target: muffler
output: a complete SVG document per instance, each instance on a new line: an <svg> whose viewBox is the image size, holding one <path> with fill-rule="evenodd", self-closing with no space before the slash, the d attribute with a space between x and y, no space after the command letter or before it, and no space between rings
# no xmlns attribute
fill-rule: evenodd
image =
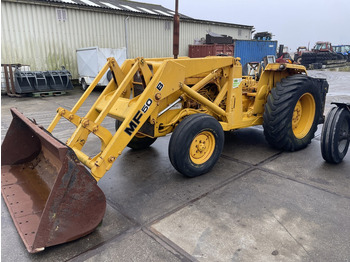
<svg viewBox="0 0 350 262"><path fill-rule="evenodd" d="M13 119L3 142L1 150L1 188L2 194L17 230L30 254L41 251L47 247L75 240L92 232L100 223L103 219L106 207L106 200L104 194L86 168L80 163L73 150L55 138L44 129L24 116L17 109L11 108Z"/></svg>

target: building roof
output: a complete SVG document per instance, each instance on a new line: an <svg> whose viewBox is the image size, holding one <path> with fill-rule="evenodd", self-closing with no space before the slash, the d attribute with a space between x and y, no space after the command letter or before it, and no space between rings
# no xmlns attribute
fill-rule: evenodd
<svg viewBox="0 0 350 262"><path fill-rule="evenodd" d="M160 5L139 2L126 0L5 0L3 1L16 2L20 2L37 4L62 5L66 7L74 7L82 8L84 7L97 9L107 11L113 11L122 13L126 13L135 15L139 15L154 16L172 19L175 13L173 10L164 7ZM243 28L252 30L253 26L236 24L219 22L202 20L198 19L194 19L185 15L179 13L180 18L184 21L185 20L192 22L196 22L215 25L234 26L239 28Z"/></svg>
<svg viewBox="0 0 350 262"><path fill-rule="evenodd" d="M160 5L144 3L140 2L125 0L24 0L23 2L43 2L70 5L83 6L97 8L102 9L106 9L137 14L149 15L156 16L173 17L175 13L174 11L166 8ZM184 18L190 18L190 17L180 14L179 15Z"/></svg>

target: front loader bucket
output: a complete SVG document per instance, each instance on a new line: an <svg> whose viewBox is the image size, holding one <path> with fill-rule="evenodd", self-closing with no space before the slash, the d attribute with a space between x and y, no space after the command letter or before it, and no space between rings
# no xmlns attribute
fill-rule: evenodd
<svg viewBox="0 0 350 262"><path fill-rule="evenodd" d="M94 230L102 220L106 207L106 197L98 186L96 181L79 161L73 150L53 137L44 129L35 124L15 109L11 109L13 119L2 145L1 152L1 191L15 225L27 249L31 253L42 251L46 247L68 242L88 234Z"/></svg>

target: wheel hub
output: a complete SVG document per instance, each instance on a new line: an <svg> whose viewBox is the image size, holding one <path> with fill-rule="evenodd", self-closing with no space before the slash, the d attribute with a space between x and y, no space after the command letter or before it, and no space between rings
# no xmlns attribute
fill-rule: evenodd
<svg viewBox="0 0 350 262"><path fill-rule="evenodd" d="M297 102L294 109L292 119L292 129L294 134L296 138L301 139L305 137L309 132L313 124L315 117L316 108L316 104L313 95L309 93L304 93Z"/></svg>
<svg viewBox="0 0 350 262"><path fill-rule="evenodd" d="M192 161L196 164L202 164L204 163L210 158L214 151L215 147L215 139L212 133L205 131L198 134L193 141L190 148L190 157Z"/></svg>
<svg viewBox="0 0 350 262"><path fill-rule="evenodd" d="M298 124L299 124L302 113L302 107L300 101L298 101L295 107L293 114L293 120L292 118L293 124L293 129L297 128Z"/></svg>
<svg viewBox="0 0 350 262"><path fill-rule="evenodd" d="M206 148L205 143L205 141L199 141L199 144L196 146L198 150L200 153L204 152Z"/></svg>
<svg viewBox="0 0 350 262"><path fill-rule="evenodd" d="M347 143L347 142L350 138L349 127L346 121L343 121L342 125L340 129L339 136L338 149L341 153L342 152L345 150Z"/></svg>

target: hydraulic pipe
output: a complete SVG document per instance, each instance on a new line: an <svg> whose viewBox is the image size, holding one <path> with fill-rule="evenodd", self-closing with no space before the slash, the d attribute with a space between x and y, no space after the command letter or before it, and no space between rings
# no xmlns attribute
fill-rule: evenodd
<svg viewBox="0 0 350 262"><path fill-rule="evenodd" d="M195 100L196 100L200 103L206 106L212 110L217 114L220 116L226 116L227 114L224 110L198 93L191 88L185 84L182 84L181 89L188 95Z"/></svg>

